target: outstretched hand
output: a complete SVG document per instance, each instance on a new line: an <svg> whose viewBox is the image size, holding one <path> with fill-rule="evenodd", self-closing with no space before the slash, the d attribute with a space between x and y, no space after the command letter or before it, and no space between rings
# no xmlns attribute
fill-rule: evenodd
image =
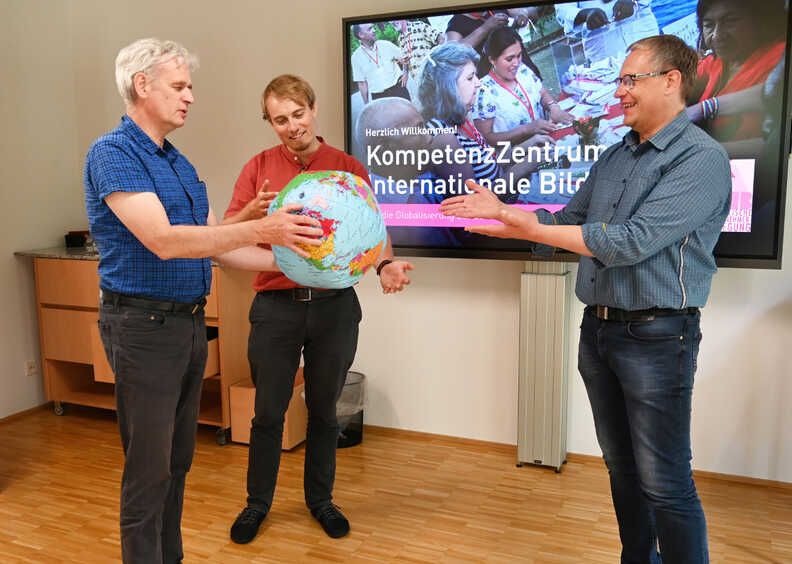
<svg viewBox="0 0 792 564"><path fill-rule="evenodd" d="M499 219L502 223L496 224L464 227L466 231L497 238L518 239L532 240L530 233L532 226L538 224L538 220L535 214L531 213L522 218L517 218L513 213L507 213L502 215Z"/></svg>
<svg viewBox="0 0 792 564"><path fill-rule="evenodd" d="M502 210L506 207L492 191L476 183L472 180L466 180L466 186L474 193L461 196L457 196L443 200L440 206L440 210L444 215L465 218L497 219Z"/></svg>
<svg viewBox="0 0 792 564"><path fill-rule="evenodd" d="M406 271L413 270L413 265L406 261L396 260L384 266L380 272L380 282L384 294L396 293L403 290L404 286L408 285L410 281Z"/></svg>
<svg viewBox="0 0 792 564"><path fill-rule="evenodd" d="M531 239L531 228L539 223L535 213L529 213L511 209L506 204L502 203L492 191L468 179L465 185L475 193L462 196L458 196L445 200L441 203L440 210L446 216L451 215L463 218L471 218L494 219L502 222L498 224L465 227L466 231L499 238L510 238Z"/></svg>
<svg viewBox="0 0 792 564"><path fill-rule="evenodd" d="M323 232L319 221L314 218L294 213L300 211L304 207L300 204L287 204L275 212L257 221L256 231L259 239L259 243L266 243L285 247L305 258L309 258L310 254L302 247L307 246L321 246Z"/></svg>

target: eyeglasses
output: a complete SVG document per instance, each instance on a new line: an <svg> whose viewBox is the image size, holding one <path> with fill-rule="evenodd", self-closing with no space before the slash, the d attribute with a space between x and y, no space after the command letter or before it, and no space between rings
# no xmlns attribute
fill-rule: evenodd
<svg viewBox="0 0 792 564"><path fill-rule="evenodd" d="M670 69L663 71L658 71L646 73L634 74L626 74L615 79L614 82L616 86L623 85L628 90L632 90L635 85L635 81L640 79L664 75L676 69Z"/></svg>

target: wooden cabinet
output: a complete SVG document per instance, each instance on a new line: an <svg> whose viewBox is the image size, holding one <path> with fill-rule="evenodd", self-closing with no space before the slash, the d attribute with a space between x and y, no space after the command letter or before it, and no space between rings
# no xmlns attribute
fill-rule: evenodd
<svg viewBox="0 0 792 564"><path fill-rule="evenodd" d="M33 254L42 356L42 371L47 399L55 402L56 413L63 413L62 402L115 410L114 377L107 361L98 330L98 280L96 260L40 257ZM253 295L251 284L253 273L224 270L214 266L212 288L205 308L209 348L198 422L218 427L218 443L226 443L231 422L229 386L249 377L246 346L249 327L247 314ZM224 283L229 286L224 293Z"/></svg>

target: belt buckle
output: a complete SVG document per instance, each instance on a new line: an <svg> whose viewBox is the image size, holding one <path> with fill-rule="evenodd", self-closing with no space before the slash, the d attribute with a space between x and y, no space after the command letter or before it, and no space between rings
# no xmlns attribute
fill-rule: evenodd
<svg viewBox="0 0 792 564"><path fill-rule="evenodd" d="M312 300L312 293L310 287L296 287L292 289L293 295L293 300L300 302L308 302Z"/></svg>
<svg viewBox="0 0 792 564"><path fill-rule="evenodd" d="M191 315L194 315L200 308L201 304L199 303L195 303L191 311Z"/></svg>
<svg viewBox="0 0 792 564"><path fill-rule="evenodd" d="M598 317L603 320L607 320L609 319L608 312L608 306L597 306L597 313L596 311Z"/></svg>

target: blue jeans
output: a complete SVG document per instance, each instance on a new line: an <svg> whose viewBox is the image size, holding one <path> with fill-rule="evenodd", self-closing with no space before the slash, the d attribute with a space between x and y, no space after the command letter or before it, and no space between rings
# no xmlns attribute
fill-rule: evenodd
<svg viewBox="0 0 792 564"><path fill-rule="evenodd" d="M623 564L664 563L668 564L705 563L709 561L705 518L692 476L690 436L691 403L695 369L700 340L699 313L664 316L650 321L621 322L600 320L587 308L582 321L579 351L579 369L585 384L592 408L597 436L610 477L612 497L620 531Z"/></svg>

